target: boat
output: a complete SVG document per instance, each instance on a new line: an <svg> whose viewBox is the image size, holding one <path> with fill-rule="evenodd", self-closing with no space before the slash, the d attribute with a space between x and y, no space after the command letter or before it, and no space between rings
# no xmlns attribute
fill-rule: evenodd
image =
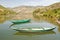
<svg viewBox="0 0 60 40"><path fill-rule="evenodd" d="M45 28L42 27L38 28L40 27L34 28L19 28L15 27L17 28L13 27L12 28L12 29L20 32L41 32L50 31L56 28L57 27L53 27Z"/></svg>
<svg viewBox="0 0 60 40"><path fill-rule="evenodd" d="M16 24L21 23L25 23L30 22L30 19L25 19L21 20L11 20L12 23Z"/></svg>

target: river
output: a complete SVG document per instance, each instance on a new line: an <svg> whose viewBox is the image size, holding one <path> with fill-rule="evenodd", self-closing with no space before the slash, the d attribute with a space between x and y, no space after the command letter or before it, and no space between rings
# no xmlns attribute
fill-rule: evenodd
<svg viewBox="0 0 60 40"><path fill-rule="evenodd" d="M53 31L48 31L48 32L36 32L37 33L19 32L11 29L10 27L12 24L10 21L5 21L6 22L0 23L0 40L60 40L60 27L58 25L53 24L52 22L51 24L53 24L52 26L56 26L56 29L53 30ZM47 24L46 21L40 21L39 23L41 23L44 22L46 24ZM32 26L36 24L33 24ZM28 25L31 26L31 25ZM48 22L48 23L50 23ZM34 23L34 22L33 22ZM36 22L35 22L36 23ZM28 23L27 23L28 24ZM18 25L18 24L17 24ZM21 24L20 24L21 25ZM24 26L24 25L23 25ZM39 26L39 25L38 25Z"/></svg>

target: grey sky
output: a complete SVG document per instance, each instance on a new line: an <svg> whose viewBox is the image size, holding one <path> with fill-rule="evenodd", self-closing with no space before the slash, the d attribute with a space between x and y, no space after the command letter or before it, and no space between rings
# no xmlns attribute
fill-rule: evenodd
<svg viewBox="0 0 60 40"><path fill-rule="evenodd" d="M6 7L14 7L23 5L32 6L45 6L50 5L57 2L60 2L60 0L0 0L0 5L2 5Z"/></svg>

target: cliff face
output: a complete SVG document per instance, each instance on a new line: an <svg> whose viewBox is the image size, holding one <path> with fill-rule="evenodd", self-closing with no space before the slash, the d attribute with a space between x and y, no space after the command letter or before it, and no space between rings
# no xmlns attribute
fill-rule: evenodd
<svg viewBox="0 0 60 40"><path fill-rule="evenodd" d="M34 9L35 11L36 7L28 6L22 6L18 7L12 9L17 13L16 17L18 18L16 19L21 19L32 18L33 14L32 16L32 13Z"/></svg>

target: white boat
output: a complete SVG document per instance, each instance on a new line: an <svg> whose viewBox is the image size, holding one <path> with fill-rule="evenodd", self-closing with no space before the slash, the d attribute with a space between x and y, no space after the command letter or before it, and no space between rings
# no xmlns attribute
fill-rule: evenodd
<svg viewBox="0 0 60 40"><path fill-rule="evenodd" d="M41 28L38 27L36 28L11 28L14 30L21 32L39 32L50 31L56 28L56 27L45 28L39 27Z"/></svg>
<svg viewBox="0 0 60 40"><path fill-rule="evenodd" d="M22 32L39 32L50 31L56 28L56 26L52 24L43 22L41 23L32 23L20 24L12 26L11 28L14 30Z"/></svg>

